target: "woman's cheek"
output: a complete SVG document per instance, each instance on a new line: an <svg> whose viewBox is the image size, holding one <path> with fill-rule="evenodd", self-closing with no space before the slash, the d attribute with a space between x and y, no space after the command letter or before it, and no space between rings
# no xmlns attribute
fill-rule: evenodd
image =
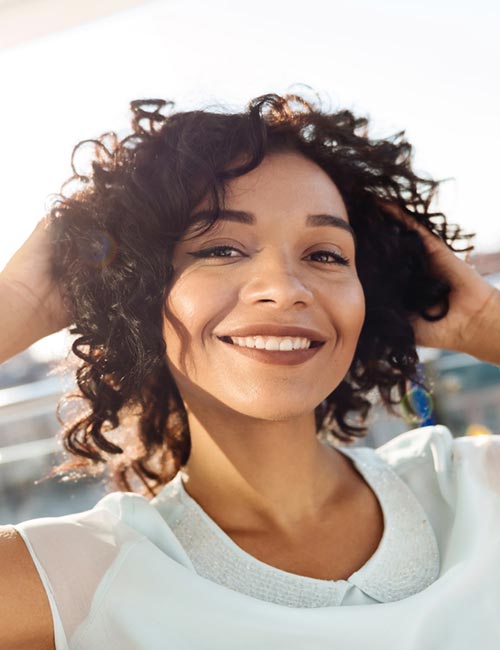
<svg viewBox="0 0 500 650"><path fill-rule="evenodd" d="M352 338L357 340L361 332L365 317L366 309L364 292L360 282L357 280L349 286L345 285L344 290L338 298L338 303L337 307L341 310L341 315L344 326L344 331L347 338Z"/></svg>

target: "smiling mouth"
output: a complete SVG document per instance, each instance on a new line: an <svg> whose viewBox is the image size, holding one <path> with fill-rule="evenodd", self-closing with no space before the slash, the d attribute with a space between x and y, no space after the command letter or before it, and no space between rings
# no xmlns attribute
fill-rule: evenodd
<svg viewBox="0 0 500 650"><path fill-rule="evenodd" d="M237 354L265 364L277 365L279 367L285 366L290 367L294 366L298 367L314 357L319 353L325 342L315 342L317 345L312 345L308 348L285 350L271 350L242 346L234 343L227 337L217 337L221 342L232 346Z"/></svg>
<svg viewBox="0 0 500 650"><path fill-rule="evenodd" d="M219 336L218 339L224 342L228 343L232 345L237 345L237 347L245 347L247 346L239 346L233 342L229 336ZM311 345L306 349L313 349L311 348L321 347L326 342L322 341L311 341ZM260 348L254 348L246 347L248 349L252 349L266 351L277 351L284 352L279 350L267 350ZM290 352L294 352L298 350L290 350Z"/></svg>

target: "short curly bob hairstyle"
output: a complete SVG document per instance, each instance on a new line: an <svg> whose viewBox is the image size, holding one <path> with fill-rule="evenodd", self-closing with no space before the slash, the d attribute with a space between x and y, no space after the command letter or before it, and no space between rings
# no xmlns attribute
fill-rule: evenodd
<svg viewBox="0 0 500 650"><path fill-rule="evenodd" d="M366 419L373 404L373 393L391 414L413 381L428 390L419 372L415 340L409 317L417 313L429 320L441 319L448 312L450 285L431 274L428 256L419 235L384 210L384 202L394 204L440 237L456 253L474 248L454 248L454 242L472 237L446 221L444 213L428 211L440 182L418 176L412 168L412 147L404 138L404 130L382 140L368 137L368 118L355 116L350 110L326 111L318 97L313 102L298 94L267 94L251 100L244 111L209 110L173 111L174 103L160 99L132 100L132 133L120 140L114 132L76 144L71 158L73 176L64 183L48 215L53 248L53 271L73 320L69 332L76 335L71 347L77 366L74 371L79 391L63 396L57 411L63 447L71 456L51 470L49 476L66 475L63 480L106 474L109 488L154 496L189 459L191 444L186 411L179 392L167 366L162 327L165 302L172 273L173 248L189 227L191 213L203 198L209 198L211 213L206 229L216 222L224 200L225 183L257 167L267 153L297 151L321 166L339 189L357 239L356 266L365 296L366 316L351 365L340 385L315 409L317 435L331 437L335 443L348 443L367 434ZM75 155L87 142L91 144L90 172L76 172ZM79 409L67 422L61 417L60 406L76 398Z"/></svg>

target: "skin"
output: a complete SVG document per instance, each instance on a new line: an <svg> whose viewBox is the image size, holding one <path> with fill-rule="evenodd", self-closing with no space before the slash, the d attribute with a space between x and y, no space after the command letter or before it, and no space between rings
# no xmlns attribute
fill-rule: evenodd
<svg viewBox="0 0 500 650"><path fill-rule="evenodd" d="M349 220L340 192L326 173L312 161L294 152L268 155L258 168L229 182L225 208L255 213L256 225L219 221L216 229L189 241L187 233L174 252L174 278L166 301L163 328L168 365L179 389L188 415L192 446L184 480L187 491L226 530L265 530L291 536L298 530L319 526L334 504L342 504L353 481L360 477L341 453L317 441L313 411L340 383L351 364L365 315L364 295L354 263L355 245L350 233L330 226L305 227L306 215L325 212ZM214 335L230 334L234 327L258 322L295 324L319 330L327 340L320 352L304 363L294 366L267 364L242 356ZM188 253L219 244L235 247L217 257L198 259ZM340 253L351 261L345 267L326 255L310 256L315 252L325 250Z"/></svg>

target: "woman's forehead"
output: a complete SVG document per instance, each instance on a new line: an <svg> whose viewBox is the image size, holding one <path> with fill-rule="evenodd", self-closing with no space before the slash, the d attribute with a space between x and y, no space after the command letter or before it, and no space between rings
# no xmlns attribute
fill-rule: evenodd
<svg viewBox="0 0 500 650"><path fill-rule="evenodd" d="M237 217L231 220L257 226L260 220L268 215L277 217L281 216L294 217L306 219L308 215L319 214L332 214L348 222L347 210L340 191L326 172L313 161L300 154L287 152L267 155L259 166L244 175L226 181L221 208L230 212L248 213L254 216L247 219ZM204 216L209 217L213 207L212 196L205 196L192 211L192 224Z"/></svg>

